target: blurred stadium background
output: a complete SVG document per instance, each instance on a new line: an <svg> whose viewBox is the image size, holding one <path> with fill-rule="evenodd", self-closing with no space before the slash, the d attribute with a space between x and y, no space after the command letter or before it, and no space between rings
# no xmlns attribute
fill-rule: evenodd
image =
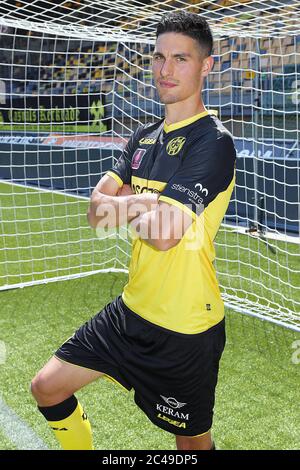
<svg viewBox="0 0 300 470"><path fill-rule="evenodd" d="M0 198L1 202L0 239L0 339L7 347L6 360L0 366L0 395L52 448L56 446L39 417L33 417L34 405L26 389L31 377L65 338L71 335L74 329L121 291L125 279L131 244L125 228L117 233L96 233L87 226L85 214L90 193L103 173L111 168L137 124L156 120L164 114L153 85L151 68L155 23L163 12L183 8L205 16L212 26L215 38L214 69L205 83L204 100L209 111L216 113L235 138L237 150L237 184L224 222L216 240L216 266L227 308L228 342L220 377L215 426L221 448L299 448L299 411L296 405L299 395L296 384L299 377L300 348L299 242L300 196L299 113L300 89L299 80L300 2L295 0L144 1L42 0L25 1L5 0L0 3ZM81 392L91 404L97 448L173 448L172 439L156 430L135 408L130 395L127 399L109 385L101 384ZM21 448L0 427L0 448ZM117 430L123 441L111 437ZM123 412L116 411L119 402ZM114 417L109 413L113 403Z"/></svg>

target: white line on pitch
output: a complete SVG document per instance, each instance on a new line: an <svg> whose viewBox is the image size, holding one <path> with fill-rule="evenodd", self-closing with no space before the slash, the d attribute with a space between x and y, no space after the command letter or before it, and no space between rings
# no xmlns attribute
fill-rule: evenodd
<svg viewBox="0 0 300 470"><path fill-rule="evenodd" d="M52 193L73 198L88 200L90 198L87 196L85 196L74 194L69 193L62 190L61 191L57 190L54 190L50 188L44 188L31 186L25 185L27 184L16 183L12 181L0 179L0 183L3 184L12 185L18 187L25 188L34 191L41 192L45 192Z"/></svg>
<svg viewBox="0 0 300 470"><path fill-rule="evenodd" d="M20 450L47 450L48 448L41 438L38 437L34 432L5 402L0 395L0 430L5 437Z"/></svg>

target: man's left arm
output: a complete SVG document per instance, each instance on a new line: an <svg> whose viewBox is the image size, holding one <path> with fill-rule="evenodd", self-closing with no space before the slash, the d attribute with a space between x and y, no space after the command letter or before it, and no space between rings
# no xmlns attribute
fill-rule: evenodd
<svg viewBox="0 0 300 470"><path fill-rule="evenodd" d="M130 226L133 228L136 235L160 251L166 251L175 246L182 238L186 231L193 222L193 218L191 215L174 205L163 202L160 201L156 209L142 214L130 222Z"/></svg>
<svg viewBox="0 0 300 470"><path fill-rule="evenodd" d="M143 214L132 220L130 224L138 236L158 250L165 251L177 245L183 237L189 227L203 211L207 205L229 186L234 177L234 170L236 154L231 136L225 133L212 140L195 145L186 156L180 168L170 180L159 197L159 203L155 210Z"/></svg>

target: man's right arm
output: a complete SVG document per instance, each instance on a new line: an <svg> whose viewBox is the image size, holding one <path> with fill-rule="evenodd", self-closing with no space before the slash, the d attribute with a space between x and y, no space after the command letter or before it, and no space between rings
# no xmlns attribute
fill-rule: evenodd
<svg viewBox="0 0 300 470"><path fill-rule="evenodd" d="M91 195L90 204L87 214L88 222L92 228L112 228L125 225L135 218L144 213L156 208L159 194L145 193L137 195L133 193L125 196L118 196L120 187L117 181L112 177L108 175L104 175L96 186Z"/></svg>

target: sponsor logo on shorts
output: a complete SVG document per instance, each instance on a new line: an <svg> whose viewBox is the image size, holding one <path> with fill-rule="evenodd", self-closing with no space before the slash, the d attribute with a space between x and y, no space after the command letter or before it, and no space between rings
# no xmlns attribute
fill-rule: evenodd
<svg viewBox="0 0 300 470"><path fill-rule="evenodd" d="M186 428L187 423L185 422L189 420L189 413L185 413L181 411L176 411L183 407L188 403L179 402L176 398L172 397L167 397L160 395L160 396L168 406L162 404L156 403L156 411L158 411L157 417L177 427Z"/></svg>
<svg viewBox="0 0 300 470"><path fill-rule="evenodd" d="M159 418L163 420L168 422L173 425L180 428L186 428L186 424L187 423L174 420L171 419L166 416L160 413L156 416Z"/></svg>
<svg viewBox="0 0 300 470"><path fill-rule="evenodd" d="M189 420L189 413L185 413L177 411L174 411L174 409L163 405L161 404L156 404L156 408L157 410L175 418L180 419Z"/></svg>
<svg viewBox="0 0 300 470"><path fill-rule="evenodd" d="M160 395L167 404L173 408L180 408L186 405L186 403L182 403L177 401L176 398L170 397L168 398L161 395Z"/></svg>

